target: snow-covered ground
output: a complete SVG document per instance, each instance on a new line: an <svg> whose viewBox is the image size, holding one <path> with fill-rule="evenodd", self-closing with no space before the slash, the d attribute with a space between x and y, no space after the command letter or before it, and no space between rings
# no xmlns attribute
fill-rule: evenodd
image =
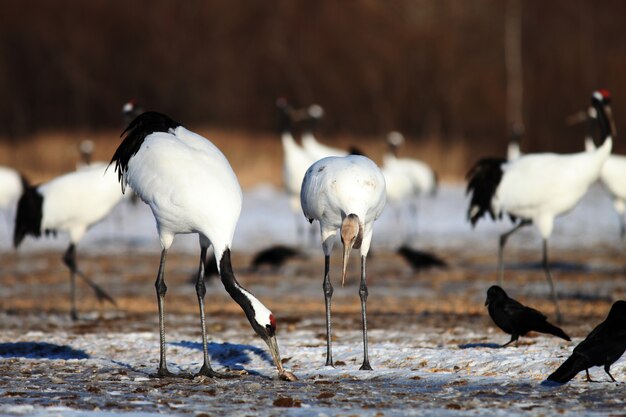
<svg viewBox="0 0 626 417"><path fill-rule="evenodd" d="M241 281L271 307L279 319L278 339L285 366L298 376L298 382L279 381L264 343L254 334L245 318L215 281L209 288L209 349L215 369L244 369L248 375L226 380L150 379L159 362L156 303L145 310L107 309L100 317L81 306L83 320L72 324L65 310L43 310L44 300L67 297L65 270L55 261L67 244L67 237L25 241L15 261L5 225L0 223L0 256L4 261L0 275L0 306L11 306L0 313L0 415L69 416L152 416L158 414L212 416L457 416L624 415L626 399L625 383L611 384L600 367L590 372L599 383L587 383L582 375L563 387L545 387L540 382L566 358L574 347L605 315L611 300L625 295L626 282L619 272L621 248L617 220L605 191L596 185L574 211L558 220L550 247L555 258L567 258L575 271L562 267L555 273L564 300L565 328L573 338L573 343L541 335L522 338L518 347L497 348L509 338L489 321L483 304L485 289L493 283L498 234L509 227L508 220L496 224L482 220L474 231L464 218L467 205L462 185L445 185L436 197L421 201L417 236L411 236L389 207L375 226L368 307L371 372L358 371L363 356L355 273L343 289L335 279L334 316L334 369L325 367L325 340L321 281L322 263L319 244L307 246L309 257L270 274L240 274ZM159 249L153 218L144 205L123 204L108 218L87 234L78 251L91 259L124 259L124 266L139 262L126 283L122 269L102 269L94 281L108 283L126 306L154 301L153 283ZM273 244L297 245L296 221L281 191L265 185L244 193L244 207L233 245L234 251L249 254ZM192 373L200 368L202 355L193 289L184 283L184 270L171 286L166 305L168 359L171 371ZM508 276L515 296L524 296L535 305L549 306L542 271L527 262L540 258L540 239L531 226L510 239L507 256L519 268ZM413 273L390 252L408 239L414 246L443 255L451 267L440 271ZM172 249L180 254L196 254L196 237L180 236ZM626 381L626 361L623 357L610 369L618 381ZM41 299L40 309L24 310L14 298ZM36 275L48 268L55 284L38 288Z"/></svg>

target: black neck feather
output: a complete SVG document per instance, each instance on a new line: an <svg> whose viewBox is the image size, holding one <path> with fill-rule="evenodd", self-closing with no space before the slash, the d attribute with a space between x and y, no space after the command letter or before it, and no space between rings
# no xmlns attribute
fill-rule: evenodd
<svg viewBox="0 0 626 417"><path fill-rule="evenodd" d="M13 240L14 246L16 249L27 234L36 237L41 237L41 225L43 213L43 196L38 192L37 187L26 187L18 202L15 223L14 235Z"/></svg>
<svg viewBox="0 0 626 417"><path fill-rule="evenodd" d="M229 294L241 307L246 315L254 330L258 333L261 329L255 318L255 311L250 300L242 290L243 289L236 280L232 267L230 250L228 247L221 256L220 263L220 270L221 280L226 290Z"/></svg>

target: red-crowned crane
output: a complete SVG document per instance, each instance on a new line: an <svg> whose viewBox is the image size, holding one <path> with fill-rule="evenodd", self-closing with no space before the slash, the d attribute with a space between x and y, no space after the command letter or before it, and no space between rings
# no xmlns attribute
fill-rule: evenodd
<svg viewBox="0 0 626 417"><path fill-rule="evenodd" d="M43 234L47 235L63 232L69 233L70 243L62 259L70 271L70 288L71 306L70 313L73 320L77 320L75 278L77 274L82 279L95 291L97 298L101 301L105 300L115 304L112 298L78 269L76 259L76 246L90 227L103 220L123 198L114 174L105 172L107 163L93 163L76 171L62 175L40 185L25 188L18 202L13 242L16 249L28 234L37 238Z"/></svg>
<svg viewBox="0 0 626 417"><path fill-rule="evenodd" d="M157 377L175 376L167 369L164 318L164 299L167 289L164 278L167 252L177 234L198 233L200 246L200 259L196 285L196 292L199 305L204 361L198 374L210 377L222 377L227 376L212 370L208 354L204 308L205 287L203 272L207 249L212 245L223 285L231 297L241 306L253 329L267 344L281 379L294 380L296 376L283 369L276 339L276 321L271 311L249 292L240 286L234 275L231 260L231 243L242 205L242 192L236 176L226 158L215 145L203 137L187 129L167 116L156 112L146 112L134 119L123 133L125 137L112 158L123 190L128 184L151 209L156 220L162 251L156 282L160 336L160 360Z"/></svg>
<svg viewBox="0 0 626 417"><path fill-rule="evenodd" d="M626 155L611 154L603 166L600 175L600 180L609 193L612 199L614 208L618 216L620 227L620 236L626 253L626 222L624 217L626 210L626 173ZM593 133L594 121L597 117L597 113L594 108L590 108L587 112L588 133L585 139L585 147L587 151L594 151L596 148L594 141ZM616 134L615 126L612 122L611 129L614 136ZM610 104L610 97L606 96L605 101ZM614 121L611 117L610 121Z"/></svg>
<svg viewBox="0 0 626 417"><path fill-rule="evenodd" d="M326 366L333 366L331 339L331 298L334 290L329 278L330 258L336 234L339 228L343 247L342 287L345 280L348 259L352 248L360 249L361 259L361 278L359 290L362 310L364 357L360 370L371 370L368 355L366 305L368 290L366 282L366 259L371 243L374 222L381 214L386 203L385 180L383 174L376 164L364 156L351 155L344 157L327 157L316 162L306 171L301 192L301 201L304 214L309 221L318 220L320 224L322 245L325 258L325 265L323 285L326 312L327 350Z"/></svg>
<svg viewBox="0 0 626 417"><path fill-rule="evenodd" d="M563 155L554 153L526 154L512 161L496 158L480 159L468 174L467 193L472 195L467 215L473 226L485 213L489 213L494 220L505 214L520 222L511 229L500 236L498 261L499 281L501 285L503 276L503 250L509 236L524 226L535 223L543 239L543 265L556 311L557 321L562 321L548 260L548 240L552 232L555 217L567 213L578 203L591 184L597 180L603 165L611 152L612 140L609 124L610 108L606 100L608 92L603 89L592 94L592 105L597 112L604 142L596 151Z"/></svg>
<svg viewBox="0 0 626 417"><path fill-rule="evenodd" d="M304 225L307 225L302 220L299 214L301 210L300 199L300 191L305 173L309 166L315 161L296 141L292 132L294 110L293 110L285 98L279 98L276 102L279 120L279 127L281 135L281 140L284 154L283 159L283 179L285 190L287 194L291 208L296 217L295 219L297 232L299 236L304 236Z"/></svg>
<svg viewBox="0 0 626 417"><path fill-rule="evenodd" d="M325 145L319 142L315 137L314 132L324 114L323 108L317 104L312 104L303 111L305 115L300 117L300 120L303 124L303 129L301 137L302 141L302 145L304 149L314 161L330 156L345 156L349 154L349 152L345 150ZM301 109L299 113L303 112Z"/></svg>
<svg viewBox="0 0 626 417"><path fill-rule="evenodd" d="M388 152L384 154L383 159L382 171L385 177L388 201L395 206L397 219L401 219L401 203L408 202L410 218L406 229L414 233L409 232L409 236L415 233L415 226L417 222L417 212L418 198L425 195L436 195L438 184L437 176L433 169L426 163L416 159L399 157L398 151L405 141L404 137L400 132L392 131L387 136Z"/></svg>
<svg viewBox="0 0 626 417"><path fill-rule="evenodd" d="M0 211L4 212L7 225L7 236L10 236L10 224L13 224L13 216L15 212L15 208L16 204L24 190L24 189L28 187L28 182L25 177L16 170L10 167L0 166Z"/></svg>

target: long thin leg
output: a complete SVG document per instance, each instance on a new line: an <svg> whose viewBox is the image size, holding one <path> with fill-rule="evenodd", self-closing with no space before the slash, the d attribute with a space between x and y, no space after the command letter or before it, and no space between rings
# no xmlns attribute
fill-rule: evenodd
<svg viewBox="0 0 626 417"><path fill-rule="evenodd" d="M74 244L70 244L65 253L63 257L63 261L70 270L70 315L72 320L78 320L76 305L76 257L75 246Z"/></svg>
<svg viewBox="0 0 626 417"><path fill-rule="evenodd" d="M205 315L204 306L204 298L206 294L206 288L204 278L204 272L207 248L201 246L201 250L198 275L196 282L196 292L197 294L200 312L200 318L202 335L203 353L203 364L197 375L203 375L209 377L225 377L228 376L215 371L211 368L208 352Z"/></svg>
<svg viewBox="0 0 626 417"><path fill-rule="evenodd" d="M610 371L610 366L611 365L605 364L604 369L607 374L608 374L611 379L612 382L617 382L611 374Z"/></svg>
<svg viewBox="0 0 626 417"><path fill-rule="evenodd" d="M64 254L63 259L64 264L70 269L70 283L71 305L71 309L70 313L73 320L77 320L78 317L76 307L76 289L75 278L78 276L93 289L99 302L108 301L115 306L116 304L115 300L107 293L91 280L77 268L75 244L71 243Z"/></svg>
<svg viewBox="0 0 626 417"><path fill-rule="evenodd" d="M369 362L368 351L367 324L366 308L366 304L368 296L368 290L366 282L366 257L361 255L361 280L359 290L359 295L361 300L362 314L363 334L364 356L363 363L359 370L372 370Z"/></svg>
<svg viewBox="0 0 626 417"><path fill-rule="evenodd" d="M587 382L596 382L592 380L589 374L589 373L588 369L585 369L586 373Z"/></svg>
<svg viewBox="0 0 626 417"><path fill-rule="evenodd" d="M550 269L549 270L548 251L548 246L547 239L543 239L543 257L542 261L544 270L550 287L551 297L554 303L556 312L557 323L562 323L562 318L558 303L558 298L553 281Z"/></svg>
<svg viewBox="0 0 626 417"><path fill-rule="evenodd" d="M500 234L499 242L498 265L498 283L501 287L503 284L504 266L503 259L503 255L504 247L509 237L517 231L523 227L532 223L527 220L522 220L510 230L501 235Z"/></svg>
<svg viewBox="0 0 626 417"><path fill-rule="evenodd" d="M159 320L160 344L160 361L158 371L155 377L162 377L175 376L167 370L166 356L165 335L164 316L164 298L167 291L167 287L164 280L164 270L167 254L167 250L163 249L161 253L160 263L157 278L155 284L157 296Z"/></svg>
<svg viewBox="0 0 626 417"><path fill-rule="evenodd" d="M326 316L327 345L327 353L326 366L332 366L334 367L332 355L332 347L331 324L331 300L333 292L333 287L330 281L329 275L330 263L330 256L326 254L325 259L325 268L323 286L323 290L325 298Z"/></svg>
<svg viewBox="0 0 626 417"><path fill-rule="evenodd" d="M519 336L515 334L512 334L511 337L511 339L506 343L501 346L503 348L507 346L512 343L512 342L517 341Z"/></svg>

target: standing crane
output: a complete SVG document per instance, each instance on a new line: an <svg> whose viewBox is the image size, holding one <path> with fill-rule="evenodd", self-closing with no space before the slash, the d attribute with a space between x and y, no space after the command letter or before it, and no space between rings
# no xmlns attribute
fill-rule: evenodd
<svg viewBox="0 0 626 417"><path fill-rule="evenodd" d="M320 224L322 246L325 257L325 265L323 285L326 312L327 350L326 366L333 366L331 331L331 301L333 290L329 275L330 259L335 237L339 228L343 247L342 287L345 281L346 272L349 255L353 248L360 249L361 259L361 279L359 289L362 312L364 358L360 370L371 370L368 354L366 306L368 291L366 280L366 258L370 247L373 231L373 223L381 214L386 203L385 180L383 174L376 164L364 156L351 155L343 157L327 157L316 162L307 170L302 184L301 201L304 214L308 221L318 220Z"/></svg>
<svg viewBox="0 0 626 417"><path fill-rule="evenodd" d="M479 160L467 175L468 180L467 193L472 195L467 215L473 227L485 213L489 213L494 220L506 214L518 223L510 230L500 236L498 262L499 279L500 286L503 278L503 251L508 237L526 225L535 224L543 238L543 266L555 307L558 322L562 320L558 300L549 266L548 255L548 240L553 230L555 217L569 212L580 200L591 184L598 179L600 172L612 149L612 138L610 128L611 111L608 102L609 94L605 89L592 93L592 105L597 113L604 141L603 145L593 151L570 154L543 153L539 154L525 154L510 162L500 158L486 158Z"/></svg>
<svg viewBox="0 0 626 417"><path fill-rule="evenodd" d="M107 216L122 199L123 195L120 191L114 174L106 171L107 163L93 163L78 170L60 176L40 185L25 188L18 202L13 241L15 248L19 247L25 236L30 235L39 238L43 234L47 235L65 232L69 234L70 243L62 259L70 271L70 290L71 304L70 315L73 320L78 319L76 304L76 290L75 279L77 275L93 289L99 301L108 301L115 305L115 300L78 269L76 259L76 246L88 230Z"/></svg>

